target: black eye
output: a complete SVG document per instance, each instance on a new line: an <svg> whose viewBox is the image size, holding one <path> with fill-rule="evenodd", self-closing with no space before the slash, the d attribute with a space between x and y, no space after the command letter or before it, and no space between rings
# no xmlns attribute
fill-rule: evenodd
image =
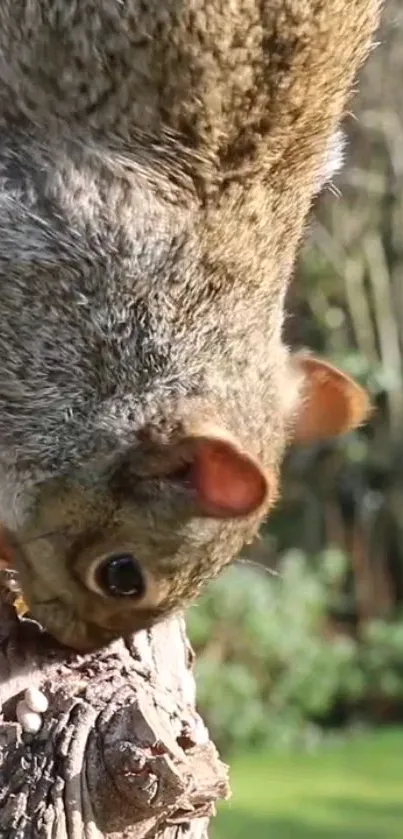
<svg viewBox="0 0 403 839"><path fill-rule="evenodd" d="M108 594L119 597L130 596L139 599L144 595L146 586L141 567L137 560L129 553L117 553L111 555L101 563L96 572L96 580L99 586Z"/></svg>

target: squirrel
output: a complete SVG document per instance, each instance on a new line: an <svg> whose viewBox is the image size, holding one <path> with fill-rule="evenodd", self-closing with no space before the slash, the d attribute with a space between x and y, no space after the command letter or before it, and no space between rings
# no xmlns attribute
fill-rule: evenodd
<svg viewBox="0 0 403 839"><path fill-rule="evenodd" d="M339 128L358 69L369 53L381 10L378 0L99 0L11 0L0 5L0 514L29 613L60 642L81 651L98 649L113 639L148 627L191 602L205 584L251 540L278 497L281 466L287 447L346 432L366 420L370 403L362 387L325 361L288 348L282 340L286 292L313 199L324 186L340 156Z"/></svg>

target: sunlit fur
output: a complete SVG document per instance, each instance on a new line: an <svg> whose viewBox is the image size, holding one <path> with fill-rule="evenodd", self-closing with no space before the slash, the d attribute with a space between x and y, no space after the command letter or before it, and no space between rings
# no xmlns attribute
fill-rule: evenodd
<svg viewBox="0 0 403 839"><path fill-rule="evenodd" d="M98 0L34 0L0 3L0 517L19 546L17 556L25 597L35 616L61 640L79 647L94 646L152 621L187 602L253 536L273 499L251 516L236 521L202 518L186 490L165 479L148 479L142 438L151 428L154 462L179 439L188 417L212 417L277 480L300 387L281 337L285 293L312 199L333 171L334 141L355 75L367 53L378 18L378 0L241 0L231 4L220 0ZM85 584L85 561L123 543L131 546L149 578L147 600L139 605L94 594Z"/></svg>

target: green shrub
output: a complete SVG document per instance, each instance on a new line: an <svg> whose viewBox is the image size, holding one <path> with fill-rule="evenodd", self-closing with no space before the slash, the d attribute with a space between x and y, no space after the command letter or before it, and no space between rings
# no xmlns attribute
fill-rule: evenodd
<svg viewBox="0 0 403 839"><path fill-rule="evenodd" d="M197 654L196 670L199 705L215 740L223 751L257 746L284 747L309 746L319 741L340 704L347 713L354 713L365 704L366 697L374 694L374 687L388 695L403 697L403 622L387 625L379 621L368 624L362 637L357 638L335 632L329 613L338 601L347 566L345 557L337 550L326 550L312 563L299 551L288 552L281 564L281 574L275 576L266 571L239 565L231 567L209 586L204 597L188 612L188 624L191 640Z"/></svg>

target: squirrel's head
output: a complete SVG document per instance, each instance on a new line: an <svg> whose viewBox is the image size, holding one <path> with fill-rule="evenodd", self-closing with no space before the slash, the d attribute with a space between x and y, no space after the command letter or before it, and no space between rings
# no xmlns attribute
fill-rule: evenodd
<svg viewBox="0 0 403 839"><path fill-rule="evenodd" d="M243 443L221 421L218 414L209 413L207 404L190 404L151 422L138 433L136 445L69 478L51 480L38 487L26 522L19 533L14 551L25 600L33 617L63 643L83 651L99 647L116 637L147 627L193 600L204 583L235 557L244 543L251 540L278 496L278 470L286 443L304 443L345 432L362 422L368 413L368 399L362 388L332 366L309 355L299 354L289 358L289 392L293 387L294 398L288 401L288 410L273 430L277 441L266 440L259 452L259 442Z"/></svg>

